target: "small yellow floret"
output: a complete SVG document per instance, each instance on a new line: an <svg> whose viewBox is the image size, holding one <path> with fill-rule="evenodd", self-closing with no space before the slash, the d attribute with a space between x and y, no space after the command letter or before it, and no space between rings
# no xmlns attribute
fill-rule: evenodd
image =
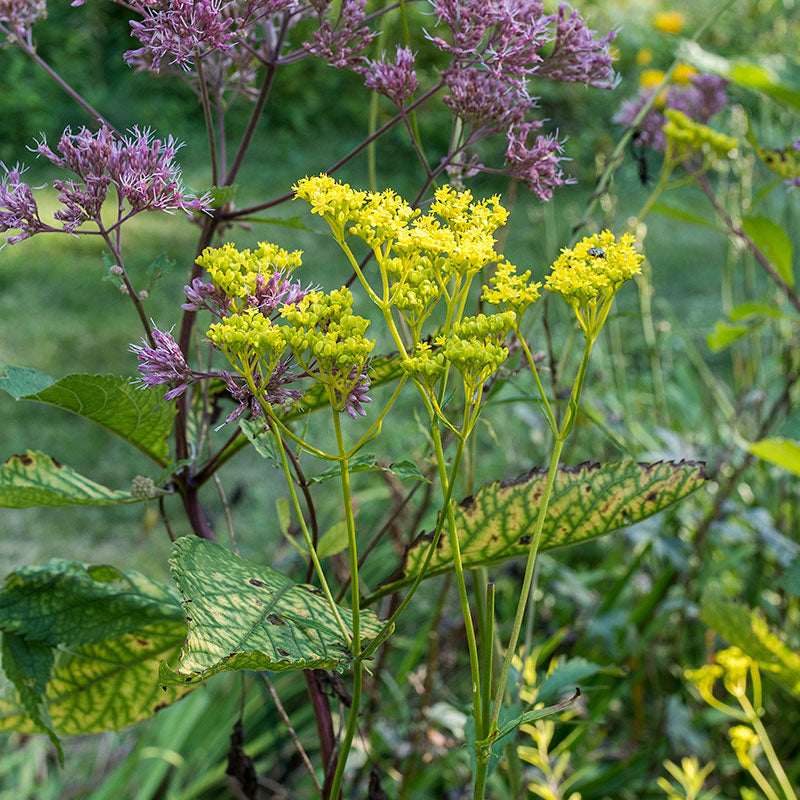
<svg viewBox="0 0 800 800"><path fill-rule="evenodd" d="M728 155L738 146L737 140L714 130L708 126L691 119L682 112L674 109L666 109L665 114L667 120L662 129L668 141L672 158L679 162L684 161L696 153L700 154L709 164Z"/></svg>
<svg viewBox="0 0 800 800"><path fill-rule="evenodd" d="M539 289L543 286L540 282L530 283L531 270L527 270L519 276L516 272L516 267L508 262L502 262L489 281L493 288L484 284L482 297L487 302L500 308L514 312L516 316L516 325L526 309L540 297Z"/></svg>
<svg viewBox="0 0 800 800"><path fill-rule="evenodd" d="M676 66L671 79L673 83L680 85L689 85L691 82L691 78L698 74L697 70L685 63L681 63Z"/></svg>
<svg viewBox="0 0 800 800"><path fill-rule="evenodd" d="M744 725L735 725L729 731L732 747L742 767L749 770L754 766L754 761L753 754L759 743L759 737L752 728Z"/></svg>
<svg viewBox="0 0 800 800"><path fill-rule="evenodd" d="M653 53L651 49L645 47L637 51L636 58L636 64L641 67L648 66L646 65L650 64L653 58Z"/></svg>

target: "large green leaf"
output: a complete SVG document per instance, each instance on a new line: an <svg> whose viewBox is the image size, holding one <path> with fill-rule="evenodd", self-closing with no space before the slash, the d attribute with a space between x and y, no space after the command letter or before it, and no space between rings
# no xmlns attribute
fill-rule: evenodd
<svg viewBox="0 0 800 800"><path fill-rule="evenodd" d="M736 646L758 663L761 670L775 679L779 684L796 697L800 697L800 654L786 645L769 625L767 621L761 613L746 606L723 598L713 593L708 593L702 598L701 620L732 645Z"/></svg>
<svg viewBox="0 0 800 800"><path fill-rule="evenodd" d="M558 469L541 538L540 551L578 543L635 523L660 511L694 491L705 482L704 465L698 462L661 462L650 464L627 461L603 465L592 463ZM483 487L454 510L464 568L469 569L499 563L528 553L539 504L546 481L546 471L534 470L510 482L494 482ZM422 567L432 538L431 533L422 533L408 546L400 568L384 582L369 600L374 600L412 581ZM424 575L428 577L449 571L452 566L452 551L445 531Z"/></svg>
<svg viewBox="0 0 800 800"><path fill-rule="evenodd" d="M753 443L747 449L759 458L777 465L795 474L800 476L800 442L780 437L763 439Z"/></svg>
<svg viewBox="0 0 800 800"><path fill-rule="evenodd" d="M135 570L122 570L106 565L95 565L61 559L55 559L43 565L21 567L8 575L0 592L0 630L12 632L49 645L62 643L79 644L98 642L153 625L157 628L165 622L184 624L179 594L173 589L157 582Z"/></svg>
<svg viewBox="0 0 800 800"><path fill-rule="evenodd" d="M141 389L132 384L129 378L113 375L72 374L56 380L33 369L9 366L4 377L0 378L0 387L19 400L32 400L56 406L92 421L124 439L141 450L160 464L165 464L168 456L167 438L172 428L176 405L163 403L163 392L156 389Z"/></svg>
<svg viewBox="0 0 800 800"><path fill-rule="evenodd" d="M163 664L159 676L166 683L194 683L226 670L252 670L343 669L353 658L330 607L319 590L309 585L295 584L287 577L269 567L255 564L218 545L195 537L183 537L174 542L171 563L172 573L185 599L184 606L189 629L179 665L175 671ZM361 635L366 640L380 632L380 622L371 611L361 614ZM352 615L347 609L339 608L345 626L352 626Z"/></svg>
<svg viewBox="0 0 800 800"><path fill-rule="evenodd" d="M0 468L0 507L19 508L38 506L105 505L139 502L146 498L124 491L110 489L93 481L41 452L28 450L25 454L11 456Z"/></svg>
<svg viewBox="0 0 800 800"><path fill-rule="evenodd" d="M129 633L117 639L85 644L77 647L62 645L54 648L55 660L43 700L53 727L58 734L73 735L120 729L145 719L184 696L191 687L162 687L158 681L158 668L160 661L177 659L186 630L185 623L165 622L158 631ZM0 696L0 730L16 730L22 732L42 732L26 711L15 692L7 688Z"/></svg>
<svg viewBox="0 0 800 800"><path fill-rule="evenodd" d="M793 256L793 247L792 242L785 230L778 224L766 217L754 216L749 216L742 219L742 229L775 267L778 273L788 286L793 287L795 282L792 268Z"/></svg>
<svg viewBox="0 0 800 800"><path fill-rule="evenodd" d="M0 595L0 629L3 633L3 666L15 686L6 686L0 695L0 730L41 731L75 734L122 728L152 715L157 709L178 700L187 690L181 687L164 693L157 682L159 660L176 657L187 630L177 592L135 571L56 559L46 565L22 567L8 575Z"/></svg>

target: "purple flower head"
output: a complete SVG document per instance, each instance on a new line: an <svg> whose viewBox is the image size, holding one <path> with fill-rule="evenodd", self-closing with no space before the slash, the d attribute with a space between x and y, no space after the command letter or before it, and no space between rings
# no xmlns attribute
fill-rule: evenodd
<svg viewBox="0 0 800 800"><path fill-rule="evenodd" d="M473 66L461 66L454 64L443 74L450 92L442 98L446 104L461 120L477 129L487 127L493 132L503 130L522 123L525 117L535 105L535 100L529 97L523 88L516 87L486 70Z"/></svg>
<svg viewBox="0 0 800 800"><path fill-rule="evenodd" d="M409 47L397 46L395 63L386 62L385 53L380 61L368 60L365 70L366 76L365 84L367 88L380 93L387 97L399 107L411 96L418 86L416 73L413 69L414 63L414 56Z"/></svg>
<svg viewBox="0 0 800 800"><path fill-rule="evenodd" d="M182 186L180 168L174 160L175 154L183 145L170 136L165 140L155 139L151 130L134 127L128 135L114 143L109 165L109 173L121 198L127 200L133 211L152 210L172 211L178 209L186 211L206 211L210 200L207 196L197 197L186 194Z"/></svg>
<svg viewBox="0 0 800 800"><path fill-rule="evenodd" d="M725 79L709 74L699 74L691 77L689 86L672 85L668 88L665 99L665 107L681 111L690 118L705 124L715 115L724 108L728 101ZM666 120L661 112L652 107L637 126L637 144L650 147L663 152L666 147L666 138L662 130ZM653 89L642 89L637 99L626 101L612 120L628 127L632 125L640 110L653 94Z"/></svg>
<svg viewBox="0 0 800 800"><path fill-rule="evenodd" d="M609 46L616 36L618 31L612 30L602 38L596 39L596 32L590 29L579 13L565 4L560 4L558 14L548 18L556 21L555 35L550 53L545 58L536 72L537 76L545 77L564 82L576 82L602 89L614 89L619 82L619 76L615 75Z"/></svg>
<svg viewBox="0 0 800 800"><path fill-rule="evenodd" d="M256 279L255 295L248 295L248 302L259 309L263 315L269 318L283 305L296 305L309 292L311 287L303 288L300 283L293 283L285 278L283 271L277 270L265 279L263 275L259 274Z"/></svg>
<svg viewBox="0 0 800 800"><path fill-rule="evenodd" d="M320 57L336 68L353 68L361 66L364 60L362 53L375 35L366 24L365 4L367 0L341 0L337 19L333 22L323 19L324 14L331 5L330 0L313 0L312 4L317 11L319 22L319 29L313 33L313 41L304 43L305 50L313 55Z"/></svg>
<svg viewBox="0 0 800 800"><path fill-rule="evenodd" d="M139 384L142 388L171 383L178 384L164 395L164 400L170 401L183 394L195 378L181 351L170 332L162 332L153 324L152 338L155 346L151 346L143 337L141 345L130 344L129 350L135 354L139 361L138 369L141 376Z"/></svg>
<svg viewBox="0 0 800 800"><path fill-rule="evenodd" d="M265 389L263 399L272 405L287 406L297 401L303 394L302 390L285 388L290 384L305 376L289 372L290 358L278 363L268 380ZM222 372L219 376L224 380L229 393L238 404L234 411L224 420L223 425L236 420L249 410L253 418L262 415L263 411L261 404L242 377L233 375L228 372ZM256 388L260 389L262 384L261 378L256 371L253 376Z"/></svg>
<svg viewBox="0 0 800 800"><path fill-rule="evenodd" d="M130 206L128 216L146 210L174 211L177 207L187 212L208 209L208 196L197 197L185 193L181 184L180 168L173 159L180 146L171 136L164 141L154 138L150 130L131 129L129 136L116 138L105 125L94 134L84 127L74 134L69 127L64 131L54 153L43 136L35 150L58 167L76 174L78 180L56 179L53 185L59 191L58 198L63 205L54 215L62 224L63 230L72 233L84 222L92 220L100 223L101 208L112 184L116 190L120 202L127 201Z"/></svg>
<svg viewBox="0 0 800 800"><path fill-rule="evenodd" d="M367 374L367 365L361 367L355 366L347 377L351 387L344 400L344 411L353 419L357 419L359 415L366 416L366 412L362 405L372 401L367 394L370 388L370 380Z"/></svg>
<svg viewBox="0 0 800 800"><path fill-rule="evenodd" d="M207 310L220 319L227 315L229 304L229 298L212 284L204 282L200 277L194 279L190 285L184 286L184 292L188 301L180 307L188 311L194 311Z"/></svg>
<svg viewBox="0 0 800 800"><path fill-rule="evenodd" d="M0 25L6 26L14 35L26 40L30 40L31 28L38 19L44 19L47 15L46 0L0 0Z"/></svg>
<svg viewBox="0 0 800 800"><path fill-rule="evenodd" d="M509 131L505 156L510 176L522 182L543 201L551 200L554 189L566 184L575 183L575 178L565 177L560 167L560 162L567 159L560 155L563 151L563 141L558 140L557 135L553 136L538 135L530 149L526 143L531 132L537 130L542 123L527 123Z"/></svg>
<svg viewBox="0 0 800 800"><path fill-rule="evenodd" d="M48 228L40 221L38 209L31 187L20 179L24 169L17 164L13 169L9 169L0 161L0 168L6 174L0 183L0 232L4 233L10 230L19 230L17 234L10 236L6 235L6 243L12 244L32 236L36 233Z"/></svg>
<svg viewBox="0 0 800 800"><path fill-rule="evenodd" d="M234 39L233 28L235 19L223 13L228 4L223 5L219 0L139 0L131 6L142 15L142 21L131 21L132 35L139 40L142 46L137 49L128 51L123 55L127 63L139 69L146 69L156 72L160 70L162 61L188 68L196 58L211 50L224 51L232 46Z"/></svg>

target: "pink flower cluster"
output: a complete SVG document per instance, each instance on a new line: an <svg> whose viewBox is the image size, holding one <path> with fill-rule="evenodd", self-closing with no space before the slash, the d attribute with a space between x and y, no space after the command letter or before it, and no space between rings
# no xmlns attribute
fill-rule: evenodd
<svg viewBox="0 0 800 800"><path fill-rule="evenodd" d="M155 138L151 130L133 128L127 136L117 137L104 125L94 134L85 127L74 133L67 127L54 151L43 137L36 147L37 152L59 168L71 173L76 177L54 180L61 206L53 215L62 225L58 229L41 222L31 186L21 181L21 168L5 169L5 178L0 185L0 233L16 229L19 233L6 238L11 244L43 231L77 232L81 225L91 221L102 227L101 210L111 187L116 191L119 211L116 226L142 211L155 210L171 212L177 209L187 212L208 210L209 196L200 197L184 192L180 170L174 156L181 146L171 136L164 140Z"/></svg>

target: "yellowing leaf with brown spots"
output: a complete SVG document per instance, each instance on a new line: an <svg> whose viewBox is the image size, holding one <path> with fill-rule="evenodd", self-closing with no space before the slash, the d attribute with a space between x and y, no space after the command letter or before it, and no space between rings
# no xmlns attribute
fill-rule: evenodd
<svg viewBox="0 0 800 800"><path fill-rule="evenodd" d="M321 590L309 585L296 584L280 572L245 560L226 548L195 537L183 537L174 542L171 563L172 574L184 598L183 606L188 624L188 634L177 669L162 665L159 678L165 683L196 683L222 671L235 670L269 670L274 672L301 669L344 669L352 658L351 651ZM372 611L361 612L361 639L371 639L381 630L380 622ZM352 616L349 610L340 607L339 612L348 631L352 626Z"/></svg>
<svg viewBox="0 0 800 800"><path fill-rule="evenodd" d="M27 648L26 659L15 659L14 670L8 673L15 685L0 686L0 730L44 732L46 720L58 734L79 734L120 729L148 717L186 694L186 687L173 687L165 693L157 680L159 661L176 657L187 630L177 592L136 571L56 559L45 565L20 567L6 577L0 596L0 630L3 636L3 667L7 669L5 644L10 643Z"/></svg>
<svg viewBox="0 0 800 800"><path fill-rule="evenodd" d="M574 467L562 467L558 470L543 529L540 550L570 545L614 531L655 514L693 492L705 482L704 464L697 462L661 462L649 464L627 461L608 464L587 463ZM545 471L533 470L510 482L494 482L483 487L456 507L455 514L463 565L466 570L498 563L527 555L547 475ZM422 533L409 545L400 568L384 582L369 600L374 600L411 582L422 568L430 548L431 534ZM452 550L445 530L425 572L425 578L448 572L452 567Z"/></svg>
<svg viewBox="0 0 800 800"><path fill-rule="evenodd" d="M103 505L138 502L143 498L133 496L130 492L110 489L97 483L41 452L28 451L24 454L11 456L0 468L0 507L21 508L36 506Z"/></svg>

